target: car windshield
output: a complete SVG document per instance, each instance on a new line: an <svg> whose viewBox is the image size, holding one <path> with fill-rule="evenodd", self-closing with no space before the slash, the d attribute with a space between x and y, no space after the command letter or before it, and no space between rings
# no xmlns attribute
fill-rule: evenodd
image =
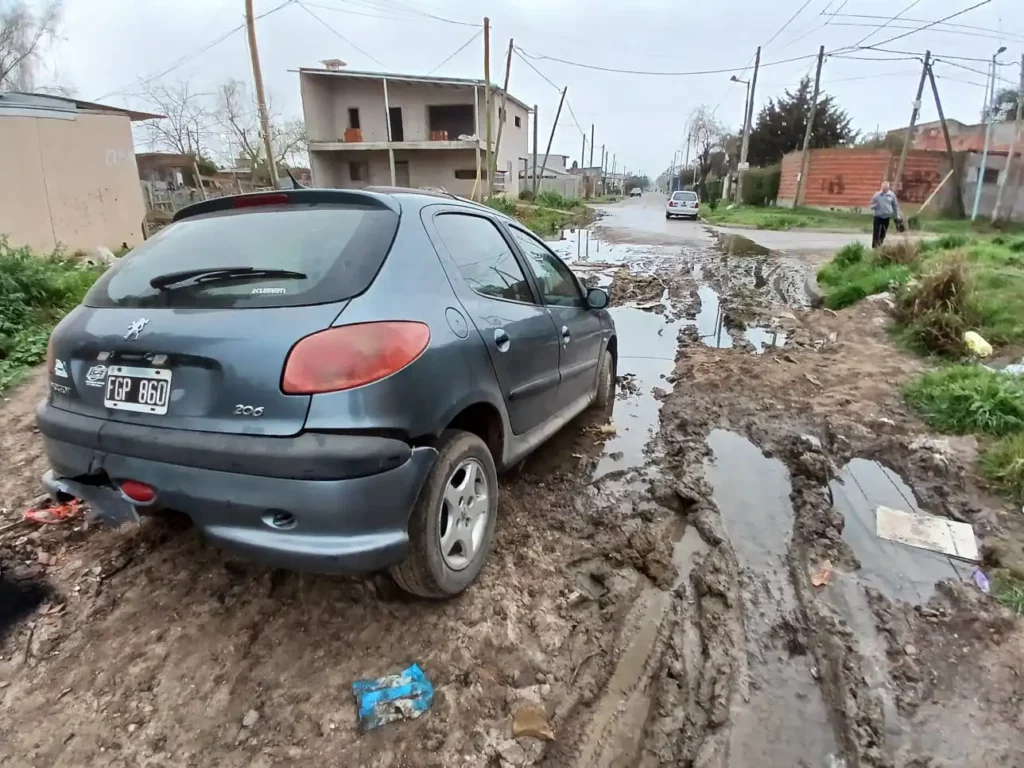
<svg viewBox="0 0 1024 768"><path fill-rule="evenodd" d="M398 224L398 215L389 210L339 206L275 206L264 209L245 209L186 218L165 228L123 258L119 263L106 272L87 294L84 304L96 307L258 307L314 304L347 299L366 290L386 256ZM167 277L191 273L207 272L216 276L177 281L172 290L160 290Z"/></svg>
<svg viewBox="0 0 1024 768"><path fill-rule="evenodd" d="M698 199L696 193L689 191L675 191L672 196L672 200L677 201L695 202Z"/></svg>

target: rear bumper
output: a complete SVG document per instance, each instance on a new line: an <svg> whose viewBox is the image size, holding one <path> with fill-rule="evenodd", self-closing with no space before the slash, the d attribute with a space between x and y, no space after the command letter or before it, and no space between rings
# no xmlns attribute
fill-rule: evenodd
<svg viewBox="0 0 1024 768"><path fill-rule="evenodd" d="M137 518L140 507L129 502L116 488L118 480L133 479L157 488L157 497L148 507L173 509L187 514L201 531L226 549L250 558L289 569L321 573L370 572L401 562L407 550L409 513L436 459L437 451L431 447L407 448L407 458L397 466L377 473L327 479L268 476L177 464L106 451L52 437L40 422L45 448L54 469L44 477L44 484L51 493L65 493L85 499L98 515L116 523Z"/></svg>

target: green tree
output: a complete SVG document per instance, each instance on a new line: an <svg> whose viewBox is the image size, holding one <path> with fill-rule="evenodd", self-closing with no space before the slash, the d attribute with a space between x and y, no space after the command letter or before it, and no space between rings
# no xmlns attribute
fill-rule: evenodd
<svg viewBox="0 0 1024 768"><path fill-rule="evenodd" d="M993 114L997 121L1007 122L1015 120L1019 95L1017 90L1011 88L1007 88L997 92Z"/></svg>
<svg viewBox="0 0 1024 768"><path fill-rule="evenodd" d="M650 188L650 181L648 176L644 175L632 175L626 179L626 189L630 190L635 187L638 187L643 190Z"/></svg>
<svg viewBox="0 0 1024 768"><path fill-rule="evenodd" d="M785 154L802 147L811 105L812 87L809 77L804 77L795 91L788 90L776 100L771 100L760 112L750 136L748 158L751 165L766 166L779 162ZM857 132L851 129L849 115L837 106L831 96L821 95L818 101L810 143L810 148L826 148L851 144L857 139Z"/></svg>

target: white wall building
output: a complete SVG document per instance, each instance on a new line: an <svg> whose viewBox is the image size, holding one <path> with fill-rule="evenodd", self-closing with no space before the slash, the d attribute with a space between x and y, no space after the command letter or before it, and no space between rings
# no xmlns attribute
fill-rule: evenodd
<svg viewBox="0 0 1024 768"><path fill-rule="evenodd" d="M320 187L357 188L395 184L415 188L434 187L465 197L471 196L476 186L478 157L480 164L480 186L486 190L485 81L356 71L302 68L299 73L313 184ZM529 108L509 94L506 111L502 111L502 89L492 86L492 145L496 144L500 118L504 122L496 164L494 190L517 197L520 186L519 171L528 155Z"/></svg>

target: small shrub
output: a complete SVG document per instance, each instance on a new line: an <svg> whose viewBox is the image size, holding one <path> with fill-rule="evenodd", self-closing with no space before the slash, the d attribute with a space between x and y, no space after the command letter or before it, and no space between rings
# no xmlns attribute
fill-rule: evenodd
<svg viewBox="0 0 1024 768"><path fill-rule="evenodd" d="M904 386L903 393L908 403L919 411L930 426L943 432L965 434L975 432L999 436L1009 435L1024 430L1024 378L1000 373L976 365L953 365L921 375Z"/></svg>
<svg viewBox="0 0 1024 768"><path fill-rule="evenodd" d="M1024 503L1024 433L1005 437L991 444L983 453L980 460L980 465L983 472L990 481L1011 495L1017 503Z"/></svg>
<svg viewBox="0 0 1024 768"><path fill-rule="evenodd" d="M832 263L842 267L846 267L864 261L869 253L868 249L861 243L855 242L845 246L838 251L833 258Z"/></svg>
<svg viewBox="0 0 1024 768"><path fill-rule="evenodd" d="M900 238L885 244L878 250L878 260L884 264L899 264L911 266L919 262L921 250L918 241L907 238Z"/></svg>
<svg viewBox="0 0 1024 768"><path fill-rule="evenodd" d="M962 248L970 242L970 238L962 234L946 234L936 238L920 242L919 247L922 252L931 252L943 250L950 250Z"/></svg>
<svg viewBox="0 0 1024 768"><path fill-rule="evenodd" d="M532 189L525 189L520 191L519 195L519 199L523 201L532 202L535 196Z"/></svg>
<svg viewBox="0 0 1024 768"><path fill-rule="evenodd" d="M487 206L504 214L510 216L514 216L516 212L516 205L514 201L507 197L503 196L495 196L490 198L486 202Z"/></svg>
<svg viewBox="0 0 1024 768"><path fill-rule="evenodd" d="M911 288L901 293L897 308L897 318L908 325L912 337L928 350L944 354L955 354L963 352L963 334L976 322L977 314L972 299L972 282L962 253L956 252L949 256Z"/></svg>
<svg viewBox="0 0 1024 768"><path fill-rule="evenodd" d="M777 198L781 175L781 168L778 164L764 168L752 168L744 173L743 186L742 204L750 206L765 206L773 204Z"/></svg>

